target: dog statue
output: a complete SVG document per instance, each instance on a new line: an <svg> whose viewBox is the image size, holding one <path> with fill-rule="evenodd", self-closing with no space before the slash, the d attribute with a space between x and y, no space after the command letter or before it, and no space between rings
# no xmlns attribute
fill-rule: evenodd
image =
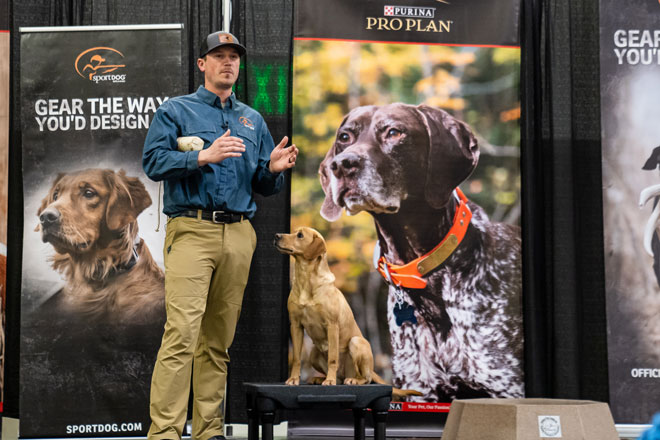
<svg viewBox="0 0 660 440"><path fill-rule="evenodd" d="M313 368L326 376L313 379L314 383L325 385L334 385L341 383L348 385L358 385L372 383L386 383L374 371L374 361L370 344L363 336L355 320L351 309L342 292L334 285L335 277L328 267L325 241L319 232L310 228L302 227L290 234L277 234L273 244L282 253L293 256L295 260L293 285L289 296L287 305L291 326L291 335L293 343L293 364L286 385L298 385L300 381L302 348L304 331L309 335L314 344L310 354L310 360ZM413 390L393 389L393 397L398 398L422 394Z"/></svg>

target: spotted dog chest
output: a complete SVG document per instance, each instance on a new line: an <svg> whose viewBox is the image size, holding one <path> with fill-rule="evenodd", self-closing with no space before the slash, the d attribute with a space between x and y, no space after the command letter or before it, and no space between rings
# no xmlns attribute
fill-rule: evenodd
<svg viewBox="0 0 660 440"><path fill-rule="evenodd" d="M437 288L436 297L422 296L413 298L413 295L424 295L421 291L408 294L404 292L403 299L416 305L417 324L408 322L399 325L393 312L397 297L395 288L390 288L388 300L388 320L393 351L393 363L396 386L416 389L424 392L426 399L439 400L459 397L466 392L487 396L508 397L518 397L523 395L521 362L511 341L511 335L520 331L520 321L504 311L509 307L509 300L504 293L490 290L481 277L474 275L469 291L470 295L465 295L465 286L459 287L449 272L440 271L432 281ZM438 298L442 298L442 305L439 304Z"/></svg>

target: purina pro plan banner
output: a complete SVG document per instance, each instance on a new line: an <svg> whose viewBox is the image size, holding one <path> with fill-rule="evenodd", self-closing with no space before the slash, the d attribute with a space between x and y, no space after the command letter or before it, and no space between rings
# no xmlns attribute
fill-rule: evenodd
<svg viewBox="0 0 660 440"><path fill-rule="evenodd" d="M408 1L297 0L295 4L293 86L293 142L302 150L292 177L292 232L305 225L319 231L325 237L328 264L337 285L348 301L364 338L370 343L376 373L385 382L410 391L401 402L392 402L392 411L447 412L454 397L524 397L520 212L520 53L518 35L519 1ZM324 374L308 364L303 366L303 381ZM302 349L310 351L313 344L308 339Z"/></svg>

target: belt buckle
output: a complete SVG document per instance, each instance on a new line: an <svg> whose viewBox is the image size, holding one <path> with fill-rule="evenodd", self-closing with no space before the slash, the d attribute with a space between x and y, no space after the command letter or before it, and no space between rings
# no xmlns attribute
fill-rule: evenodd
<svg viewBox="0 0 660 440"><path fill-rule="evenodd" d="M225 211L212 211L212 222L215 223L226 223L225 221L219 220L218 221L217 216L220 216L226 214Z"/></svg>

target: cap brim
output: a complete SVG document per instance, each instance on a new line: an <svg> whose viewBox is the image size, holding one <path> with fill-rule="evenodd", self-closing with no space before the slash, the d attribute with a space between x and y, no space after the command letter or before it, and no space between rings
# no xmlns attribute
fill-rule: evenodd
<svg viewBox="0 0 660 440"><path fill-rule="evenodd" d="M200 58L204 57L206 55L216 49L222 47L231 47L235 49L236 49L240 56L246 55L246 51L245 47L239 44L233 43L223 43L215 46L207 50L201 54L200 53Z"/></svg>

